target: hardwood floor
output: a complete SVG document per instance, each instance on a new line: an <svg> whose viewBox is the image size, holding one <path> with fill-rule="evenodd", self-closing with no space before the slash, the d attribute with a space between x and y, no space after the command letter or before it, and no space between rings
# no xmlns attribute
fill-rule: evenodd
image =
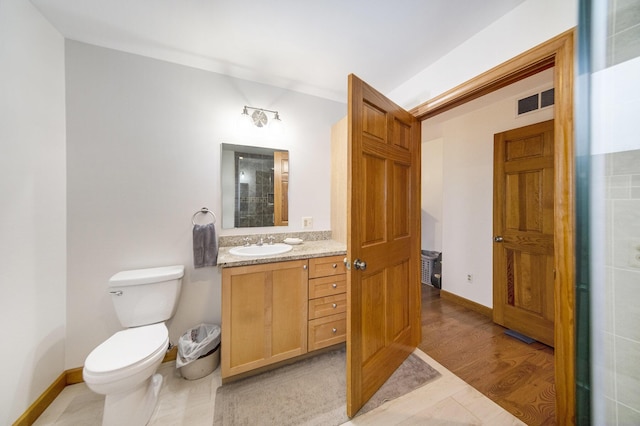
<svg viewBox="0 0 640 426"><path fill-rule="evenodd" d="M554 349L538 342L527 344L504 334L505 328L493 323L491 319L440 297L439 290L427 285L422 285L422 341L419 348L476 389L522 421L529 425L555 425L555 400Z"/></svg>

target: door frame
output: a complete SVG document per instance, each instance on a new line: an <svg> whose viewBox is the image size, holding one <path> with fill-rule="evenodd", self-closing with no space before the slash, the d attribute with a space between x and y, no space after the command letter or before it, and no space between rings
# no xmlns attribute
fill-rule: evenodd
<svg viewBox="0 0 640 426"><path fill-rule="evenodd" d="M575 231L574 150L575 152L573 103L574 95L574 73L575 27L565 32L414 108L410 112L420 120L425 120L554 66L555 107L554 112L554 136L555 140L554 153L555 193L554 198L555 292L555 325L554 329L555 349L556 424L575 424Z"/></svg>

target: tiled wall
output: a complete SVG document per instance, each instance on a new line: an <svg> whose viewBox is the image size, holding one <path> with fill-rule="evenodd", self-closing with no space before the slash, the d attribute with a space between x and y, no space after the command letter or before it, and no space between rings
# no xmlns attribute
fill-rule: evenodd
<svg viewBox="0 0 640 426"><path fill-rule="evenodd" d="M236 152L235 156L236 166L235 170L239 172L236 176L236 192L235 203L237 207L235 211L235 227L261 227L274 225L274 163L273 156L267 156L259 154Z"/></svg>
<svg viewBox="0 0 640 426"><path fill-rule="evenodd" d="M640 150L612 153L605 156L605 185L606 273L606 290L604 336L605 385L603 390L606 401L606 410L607 424L618 425L640 424L640 300L640 259L635 257L640 257Z"/></svg>
<svg viewBox="0 0 640 426"><path fill-rule="evenodd" d="M620 81L603 81L610 87L625 87L625 93L614 95L613 104L617 109L618 120L612 120L602 105L592 104L591 122L606 131L592 135L592 144L600 145L602 154L594 156L593 164L601 164L603 169L597 168L592 182L597 182L604 176L603 186L604 200L594 196L592 220L596 234L592 236L591 243L603 244L602 256L603 274L598 276L598 282L592 282L592 307L598 321L590 325L594 331L592 349L596 361L593 373L596 380L593 395L596 415L594 424L621 425L640 425L640 151L637 136L638 123L633 113L625 114L625 108L634 108L638 86L638 79L632 75ZM627 75L610 71L634 65L640 55L640 0L608 0L606 51L603 58L607 69L602 75ZM591 247L592 252L599 252L599 247ZM602 220L597 213L599 209L603 213ZM599 240L600 232L604 232L604 238ZM592 258L592 262L601 261ZM622 152L619 147L626 147Z"/></svg>
<svg viewBox="0 0 640 426"><path fill-rule="evenodd" d="M606 61L608 66L614 65L636 57L640 56L640 0L608 0L609 10L608 19L607 56Z"/></svg>

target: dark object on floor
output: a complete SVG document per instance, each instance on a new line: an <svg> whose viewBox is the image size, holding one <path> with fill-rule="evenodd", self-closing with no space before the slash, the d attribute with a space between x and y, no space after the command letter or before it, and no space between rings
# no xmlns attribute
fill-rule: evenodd
<svg viewBox="0 0 640 426"><path fill-rule="evenodd" d="M515 338L524 342L525 343L530 344L536 342L536 340L517 332L513 330L506 330L505 333L507 335Z"/></svg>
<svg viewBox="0 0 640 426"><path fill-rule="evenodd" d="M435 288L440 289L442 288L442 253L439 253L435 261L434 260L434 265L431 278L431 283Z"/></svg>

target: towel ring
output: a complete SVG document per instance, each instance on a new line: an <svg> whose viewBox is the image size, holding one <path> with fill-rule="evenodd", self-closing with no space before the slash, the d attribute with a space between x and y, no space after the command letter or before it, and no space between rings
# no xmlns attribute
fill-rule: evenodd
<svg viewBox="0 0 640 426"><path fill-rule="evenodd" d="M198 214L211 214L213 218L213 224L217 223L216 222L216 217L214 213L207 208L205 207L203 207L203 208L196 212L194 214L192 217L192 223L195 227L196 224L195 219L196 218Z"/></svg>

